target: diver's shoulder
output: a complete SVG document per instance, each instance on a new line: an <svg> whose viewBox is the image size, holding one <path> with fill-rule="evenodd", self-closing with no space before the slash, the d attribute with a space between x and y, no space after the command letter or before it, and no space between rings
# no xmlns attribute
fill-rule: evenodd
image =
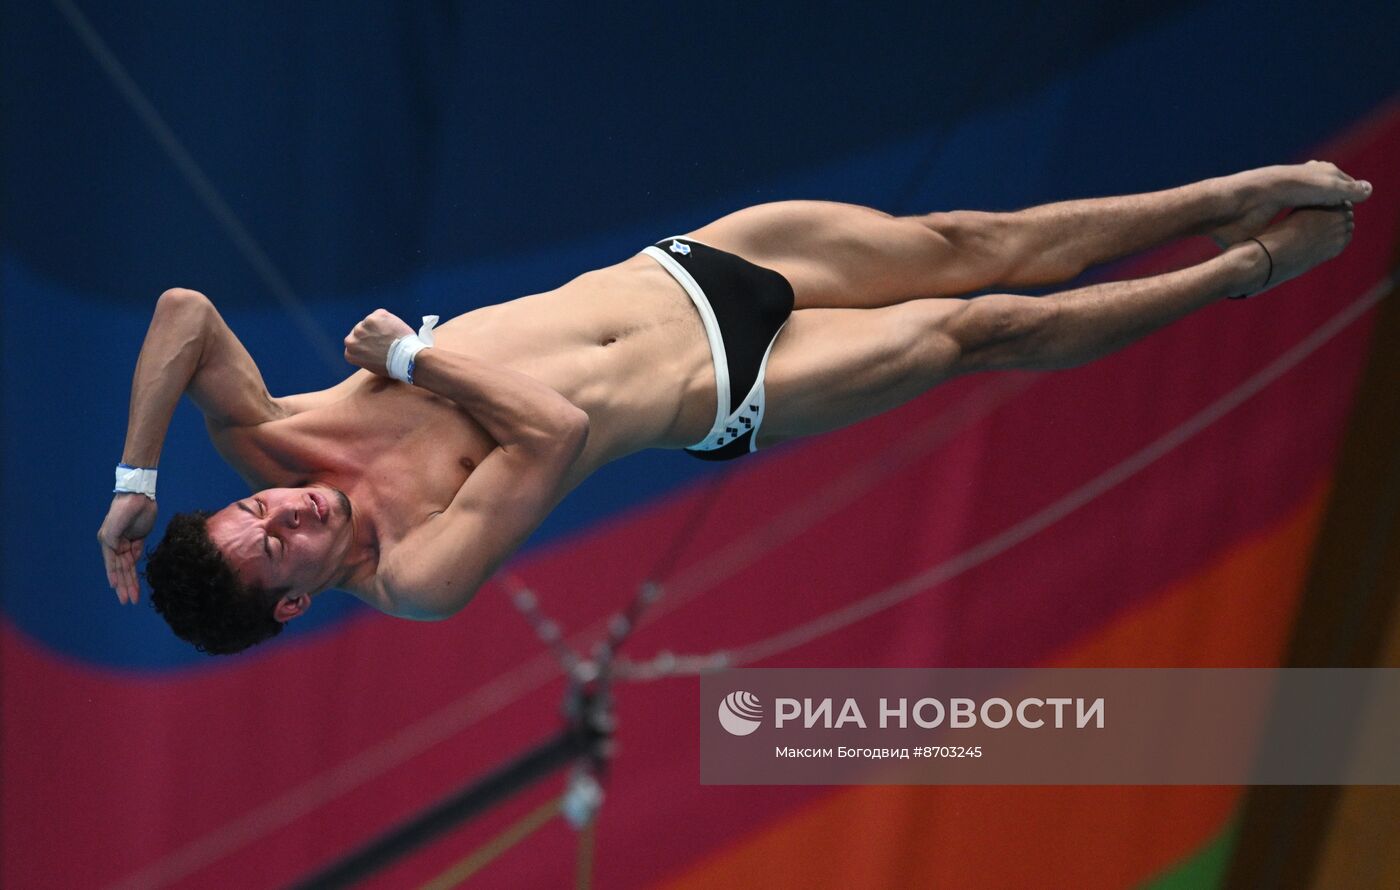
<svg viewBox="0 0 1400 890"><path fill-rule="evenodd" d="M295 416L326 407L341 400L375 378L371 372L359 370L327 389L296 393L272 398L277 412L271 420L284 420Z"/></svg>

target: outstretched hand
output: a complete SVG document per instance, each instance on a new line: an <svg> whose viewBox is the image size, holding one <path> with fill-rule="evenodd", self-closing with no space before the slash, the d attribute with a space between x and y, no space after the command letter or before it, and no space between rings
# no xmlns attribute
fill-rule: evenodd
<svg viewBox="0 0 1400 890"><path fill-rule="evenodd" d="M114 495L109 511L97 535L106 568L109 585L117 592L120 601L124 604L139 602L140 586L135 564L143 552L145 539L153 527L157 512L156 502L141 494L119 493Z"/></svg>
<svg viewBox="0 0 1400 890"><path fill-rule="evenodd" d="M351 364L381 376L387 376L386 363L389 347L397 339L414 333L413 329L401 319L384 309L377 309L356 325L345 339L345 358Z"/></svg>

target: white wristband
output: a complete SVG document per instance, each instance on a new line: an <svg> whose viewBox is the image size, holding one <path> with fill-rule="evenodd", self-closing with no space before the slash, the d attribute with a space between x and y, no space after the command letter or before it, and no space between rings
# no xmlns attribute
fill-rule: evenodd
<svg viewBox="0 0 1400 890"><path fill-rule="evenodd" d="M154 501L155 500L157 472L156 468L146 468L134 467L124 464L118 464L116 468L114 493L132 493L141 494Z"/></svg>
<svg viewBox="0 0 1400 890"><path fill-rule="evenodd" d="M434 315L423 316L423 324L416 335L412 334L401 337L391 343L386 358L386 369L389 375L395 379L411 384L415 357L422 349L434 346L433 328L438 322L440 316Z"/></svg>

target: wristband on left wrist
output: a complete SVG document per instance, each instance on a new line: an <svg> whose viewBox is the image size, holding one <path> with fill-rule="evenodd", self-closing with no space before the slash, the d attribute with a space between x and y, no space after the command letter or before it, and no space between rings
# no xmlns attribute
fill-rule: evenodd
<svg viewBox="0 0 1400 890"><path fill-rule="evenodd" d="M423 316L423 323L417 334L409 334L392 341L386 356L386 373L393 378L411 384L413 383L413 370L417 353L434 345L433 329L440 318L435 315Z"/></svg>
<svg viewBox="0 0 1400 890"><path fill-rule="evenodd" d="M114 493L128 493L141 494L154 501L156 493L157 469L153 468L134 467L120 462L116 468Z"/></svg>

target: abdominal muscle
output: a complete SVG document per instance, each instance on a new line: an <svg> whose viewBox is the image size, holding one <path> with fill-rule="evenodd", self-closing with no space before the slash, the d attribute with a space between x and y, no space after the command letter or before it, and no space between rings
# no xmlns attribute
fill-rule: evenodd
<svg viewBox="0 0 1400 890"><path fill-rule="evenodd" d="M636 256L618 265L582 275L558 289L470 312L450 320L435 331L438 346L511 368L539 380L588 413L591 424L589 442L582 463L597 466L637 450L653 447L682 447L703 438L713 420L715 405L713 364L701 320L688 296L669 274L649 257Z"/></svg>

